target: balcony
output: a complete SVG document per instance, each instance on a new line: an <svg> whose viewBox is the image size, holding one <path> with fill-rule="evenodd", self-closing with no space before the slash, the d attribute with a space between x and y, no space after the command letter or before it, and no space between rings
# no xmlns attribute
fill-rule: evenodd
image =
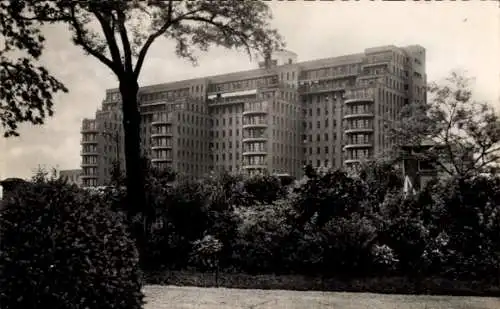
<svg viewBox="0 0 500 309"><path fill-rule="evenodd" d="M356 70L350 70L352 71L344 72L338 71L334 72L330 72L327 74L322 74L321 76L311 77L307 76L307 74L303 74L306 72L300 73L299 78L300 82L311 81L337 80L355 77L360 73Z"/></svg>
<svg viewBox="0 0 500 309"><path fill-rule="evenodd" d="M262 164L245 165L242 166L242 168L246 170L250 170L254 169L263 170L267 169L267 164L262 163Z"/></svg>
<svg viewBox="0 0 500 309"><path fill-rule="evenodd" d="M265 149L260 149L256 150L245 150L242 154L242 156L248 156L261 155L259 156L267 155L267 150Z"/></svg>
<svg viewBox="0 0 500 309"><path fill-rule="evenodd" d="M81 163L81 167L97 167L98 165L98 163L97 162L91 163L87 162L85 163Z"/></svg>
<svg viewBox="0 0 500 309"><path fill-rule="evenodd" d="M345 151L346 150L349 149L366 148L371 148L373 147L373 143L350 143L350 142L344 146Z"/></svg>
<svg viewBox="0 0 500 309"><path fill-rule="evenodd" d="M348 128L344 129L344 133L346 134L363 133L371 133L374 131L373 128L369 127L360 127L356 128Z"/></svg>
<svg viewBox="0 0 500 309"><path fill-rule="evenodd" d="M80 142L81 145L88 144L98 144L98 140L96 139L81 139Z"/></svg>
<svg viewBox="0 0 500 309"><path fill-rule="evenodd" d="M374 116L374 114L370 112L361 112L363 113L348 114L344 115L343 118L343 119L347 119L364 118L373 118Z"/></svg>
<svg viewBox="0 0 500 309"><path fill-rule="evenodd" d="M151 163L157 163L168 162L172 162L173 160L173 158L171 157L163 157L159 158L153 158L151 159Z"/></svg>
<svg viewBox="0 0 500 309"><path fill-rule="evenodd" d="M327 92L340 91L345 90L348 85L344 85L344 86L340 85L326 84L314 84L310 85L303 85L299 86L298 92L301 94L318 93Z"/></svg>
<svg viewBox="0 0 500 309"><path fill-rule="evenodd" d="M84 174L80 175L80 178L83 179L97 179L98 177L98 176L94 174L95 175L85 175Z"/></svg>
<svg viewBox="0 0 500 309"><path fill-rule="evenodd" d="M346 92L346 99L344 103L347 104L358 102L370 102L374 101L375 95L375 90L372 88L357 88L359 89L350 90Z"/></svg>
<svg viewBox="0 0 500 309"><path fill-rule="evenodd" d="M268 113L268 109L255 109L253 110L247 110L243 111L242 115L244 116L249 115L264 115Z"/></svg>
<svg viewBox="0 0 500 309"><path fill-rule="evenodd" d="M171 124L173 120L173 117L170 116L171 114L170 115L169 113L169 117L154 117L151 123L152 126L156 126L161 125Z"/></svg>
<svg viewBox="0 0 500 309"><path fill-rule="evenodd" d="M382 57L384 58L368 59L361 65L362 70L366 68L377 66L388 65L392 62L392 57Z"/></svg>
<svg viewBox="0 0 500 309"><path fill-rule="evenodd" d="M230 97L223 97L219 98L207 99L207 103L210 105L217 105L232 104L250 102L256 102L255 95L256 94L252 94L250 95L246 95Z"/></svg>
<svg viewBox="0 0 500 309"><path fill-rule="evenodd" d="M250 128L266 128L268 127L268 123L266 122L256 122L254 123L244 123L242 127L243 129Z"/></svg>
<svg viewBox="0 0 500 309"><path fill-rule="evenodd" d="M151 134L151 138L160 137L164 137L173 136L173 132L171 131L166 131L162 132L156 131L158 132L152 132Z"/></svg>
<svg viewBox="0 0 500 309"><path fill-rule="evenodd" d="M80 132L83 133L99 133L99 131L97 127L98 126L84 126L82 127Z"/></svg>
<svg viewBox="0 0 500 309"><path fill-rule="evenodd" d="M153 144L155 145L151 145L151 149L154 150L168 149L172 149L173 147L173 145L171 144Z"/></svg>
<svg viewBox="0 0 500 309"><path fill-rule="evenodd" d="M242 142L242 143L253 142L263 142L268 140L268 139L267 135L264 135L260 136L251 136L243 137Z"/></svg>
<svg viewBox="0 0 500 309"><path fill-rule="evenodd" d="M259 83L257 86L258 89L269 89L280 88L284 89L289 88L291 87L282 82L276 81L274 81L270 83Z"/></svg>
<svg viewBox="0 0 500 309"><path fill-rule="evenodd" d="M99 155L99 153L97 149L93 149L95 150L81 150L80 155L82 156L95 155L93 156Z"/></svg>

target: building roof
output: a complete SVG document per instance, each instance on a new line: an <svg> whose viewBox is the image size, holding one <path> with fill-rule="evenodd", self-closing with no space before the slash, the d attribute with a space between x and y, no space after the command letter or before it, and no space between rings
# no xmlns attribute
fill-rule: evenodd
<svg viewBox="0 0 500 309"><path fill-rule="evenodd" d="M182 80L148 85L140 87L140 92L144 93L173 90L186 87L189 85L199 83L201 84L207 81L211 83L219 83L256 78L268 75L275 74L274 70L263 68L256 68L256 69L206 76ZM297 66L304 70L310 70L324 67L326 65L340 65L360 63L367 54L376 53L386 51L408 49L424 49L419 45L415 45L403 47L399 47L392 45L387 45L385 46L374 47L365 49L363 53L357 53L324 58L317 59L293 63L294 64L285 64L279 67L293 66ZM106 89L106 93L115 93L120 90L117 88ZM296 54L290 51L285 51L287 52Z"/></svg>

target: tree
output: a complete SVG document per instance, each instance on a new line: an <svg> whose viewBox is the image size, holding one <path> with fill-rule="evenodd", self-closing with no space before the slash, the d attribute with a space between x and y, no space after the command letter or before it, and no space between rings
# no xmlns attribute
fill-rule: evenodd
<svg viewBox="0 0 500 309"><path fill-rule="evenodd" d="M475 101L472 96L471 79L461 73L453 72L444 84L431 83L428 88L430 96L429 103L410 104L402 109L400 120L391 133L396 142L400 144L419 146L431 142L432 146L423 152L421 159L433 162L443 171L450 175L471 175L488 171L500 163L500 121L491 106L486 103Z"/></svg>
<svg viewBox="0 0 500 309"><path fill-rule="evenodd" d="M9 3L5 1L1 1L0 6L0 82L0 123L4 130L3 137L18 136L18 124L28 122L37 125L43 124L46 117L53 115L53 94L61 91L67 92L65 86L50 74L44 67L36 64L42 52L44 38L32 20L17 20L8 12L12 7L18 6L16 2Z"/></svg>
<svg viewBox="0 0 500 309"><path fill-rule="evenodd" d="M193 242L193 251L191 257L193 262L198 265L202 267L207 268L211 270L215 270L215 283L218 288L219 281L219 255L223 247L223 243L212 235L206 235L200 239Z"/></svg>
<svg viewBox="0 0 500 309"><path fill-rule="evenodd" d="M302 226L313 219L319 227L324 225L334 218L339 217L345 217L361 210L361 203L364 197L363 187L360 180L349 177L346 173L339 170L322 173L317 173L306 169L306 173L311 174L305 183L294 190L298 197L294 202L294 205L298 214L298 226Z"/></svg>
<svg viewBox="0 0 500 309"><path fill-rule="evenodd" d="M144 305L141 289L141 275L138 263L138 255L132 239L126 229L126 224L122 215L109 209L107 200L73 186L68 185L61 179L40 179L35 183L25 183L13 191L10 198L5 204L0 217L0 234L2 238L0 245L0 303L2 308L40 308L44 307L65 308L131 308L139 309Z"/></svg>
<svg viewBox="0 0 500 309"><path fill-rule="evenodd" d="M282 43L277 31L270 27L269 22L272 16L267 5L261 1L164 1L151 0L147 1L130 1L118 0L102 1L98 0L76 1L68 0L46 1L24 0L26 1L10 1L6 8L13 17L21 22L62 23L69 26L74 43L109 68L115 75L118 80L122 101L123 122L125 135L125 146L128 204L131 214L142 213L147 215L152 209L145 209L144 175L142 175L140 165L140 117L138 97L139 88L138 80L149 49L158 38L163 37L176 41L176 54L180 57L196 62L195 50L207 51L211 44L230 48L243 48L250 56L254 52L262 52L281 47Z"/></svg>

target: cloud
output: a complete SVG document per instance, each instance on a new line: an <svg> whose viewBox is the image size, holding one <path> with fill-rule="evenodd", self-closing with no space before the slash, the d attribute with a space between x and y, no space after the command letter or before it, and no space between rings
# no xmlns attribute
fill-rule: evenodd
<svg viewBox="0 0 500 309"><path fill-rule="evenodd" d="M274 24L285 38L289 49L297 53L300 61L360 52L365 48L380 45L404 45L419 44L427 48L427 64L428 80L439 80L455 68L463 68L476 78L476 92L479 98L491 101L500 109L499 75L500 61L500 23L495 2L417 2L393 3L371 2L275 2L270 4L274 14ZM71 92L57 96L55 108L56 114L42 126L22 125L21 137L0 140L0 146L8 151L0 151L0 177L29 177L36 165L57 166L62 169L78 168L80 161L80 126L82 117L92 117L104 98L105 90L117 86L116 80L107 68L72 44L66 27L52 26L46 28L47 48L43 60L47 67L66 84ZM198 66L194 67L188 61L176 58L172 42L160 41L153 45L142 72L140 84L158 83L249 69L256 66L244 53L214 48L207 53L200 55Z"/></svg>

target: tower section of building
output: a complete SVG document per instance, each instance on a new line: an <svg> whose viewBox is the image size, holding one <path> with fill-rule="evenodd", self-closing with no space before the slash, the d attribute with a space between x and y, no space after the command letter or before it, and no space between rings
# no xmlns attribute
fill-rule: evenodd
<svg viewBox="0 0 500 309"><path fill-rule="evenodd" d="M343 163L342 152L342 144L343 138L342 123L345 106L345 92L355 86L357 78L361 69L362 56L358 54L335 58L308 62L301 65L300 84L299 91L304 112L304 152L306 163L319 168L341 168Z"/></svg>
<svg viewBox="0 0 500 309"><path fill-rule="evenodd" d="M196 80L151 86L141 88L141 114L149 116L143 117L144 137L150 143L145 143L145 151L153 166L159 169L170 168L182 175L187 175L195 177L199 177L209 172L212 168L211 159L208 149L210 138L209 132L210 124L206 102L206 80Z"/></svg>
<svg viewBox="0 0 500 309"><path fill-rule="evenodd" d="M95 119L83 119L82 123L81 132L82 137L81 142L81 165L82 173L81 177L82 181L82 186L88 187L93 186L97 186L99 178L98 171L101 155L99 151L99 143L98 138L99 132L97 124Z"/></svg>
<svg viewBox="0 0 500 309"><path fill-rule="evenodd" d="M121 99L118 91L108 90L102 104L100 109L96 111L94 119L83 119L81 129L81 178L82 186L86 187L93 186L102 186L108 184L115 162L124 169L124 138L122 126L121 107Z"/></svg>

